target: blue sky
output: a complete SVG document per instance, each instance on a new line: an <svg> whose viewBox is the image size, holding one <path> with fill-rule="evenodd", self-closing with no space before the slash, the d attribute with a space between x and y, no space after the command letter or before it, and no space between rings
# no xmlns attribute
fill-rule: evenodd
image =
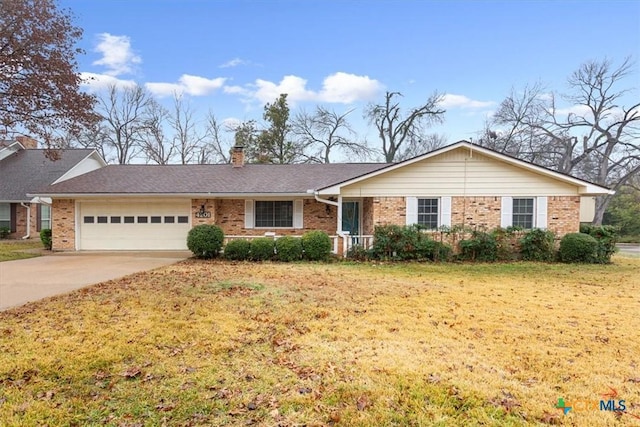
<svg viewBox="0 0 640 427"><path fill-rule="evenodd" d="M636 62L625 86L636 88L630 97L640 98L640 1L317 1L224 1L60 0L60 5L71 9L76 17L75 23L85 30L81 46L87 53L79 58L80 71L96 78L89 90L95 91L108 82L144 85L164 102L169 102L172 91L182 91L198 112L213 111L218 119L261 120L263 104L274 100L280 92L288 92L293 112L300 107L311 111L318 103L342 112L355 108L350 117L361 135L375 142L375 133L367 134L361 107L372 101L382 101L385 89L404 93L403 106L417 106L435 90L445 94L446 122L433 130L446 136L450 142L474 137L486 119L511 89L541 81L551 90L564 91L567 76L586 60L610 58L617 64L630 55Z"/></svg>

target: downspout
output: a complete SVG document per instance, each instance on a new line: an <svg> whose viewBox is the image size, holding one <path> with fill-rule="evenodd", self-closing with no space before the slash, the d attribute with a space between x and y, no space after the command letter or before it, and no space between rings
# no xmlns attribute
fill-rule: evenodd
<svg viewBox="0 0 640 427"><path fill-rule="evenodd" d="M336 202L329 200L320 198L317 191L314 191L314 196L316 201L337 207L338 211L337 220L338 224L337 225L337 230L336 234L343 239L343 243L347 236L343 233L342 229L341 218L340 209L340 202ZM347 254L343 254L344 257Z"/></svg>
<svg viewBox="0 0 640 427"><path fill-rule="evenodd" d="M27 209L27 222L26 224L27 234L21 238L24 240L25 239L29 239L30 237L30 227L31 223L30 218L30 213L31 209L30 205L27 205L23 202L21 202L20 205Z"/></svg>

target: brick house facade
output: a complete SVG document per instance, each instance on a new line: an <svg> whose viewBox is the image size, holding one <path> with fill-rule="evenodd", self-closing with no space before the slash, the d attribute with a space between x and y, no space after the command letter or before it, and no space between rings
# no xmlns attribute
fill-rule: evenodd
<svg viewBox="0 0 640 427"><path fill-rule="evenodd" d="M334 237L334 249L340 253L340 242L368 241L376 226L391 224L401 225L421 223L429 216L431 226L487 230L525 223L529 227L550 229L557 237L579 230L582 200L589 196L612 193L605 188L520 161L465 142L461 142L407 161L395 164L244 165L242 148L235 147L232 165L173 165L167 166L121 165L108 166L51 186L51 190L41 194L53 198L53 248L59 250L100 249L100 239L111 240L104 248L117 249L178 249L186 247L186 234L191 227L201 224L217 224L229 238L250 238L267 235L301 235L310 230L322 230ZM360 240L341 238L348 231L358 235ZM157 235L166 235L173 238L159 243ZM265 221L264 215L274 215L274 222ZM94 235L96 240L88 242L88 235Z"/></svg>

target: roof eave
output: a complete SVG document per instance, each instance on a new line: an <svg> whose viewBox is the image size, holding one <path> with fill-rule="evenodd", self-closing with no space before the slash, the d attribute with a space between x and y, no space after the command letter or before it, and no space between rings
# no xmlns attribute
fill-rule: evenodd
<svg viewBox="0 0 640 427"><path fill-rule="evenodd" d="M193 199L214 198L240 198L244 199L251 198L272 198L276 197L299 198L304 197L313 199L314 195L307 192L300 192L290 193L286 192L272 193L192 193L55 193L39 192L37 193L30 193L26 196L33 197L44 197L58 199L83 199L106 198L189 198Z"/></svg>

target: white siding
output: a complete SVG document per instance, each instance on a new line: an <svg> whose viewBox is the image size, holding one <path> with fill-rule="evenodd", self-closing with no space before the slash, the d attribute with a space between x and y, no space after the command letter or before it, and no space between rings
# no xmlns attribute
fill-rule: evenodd
<svg viewBox="0 0 640 427"><path fill-rule="evenodd" d="M434 197L445 196L492 196L535 197L541 194L550 195L578 195L578 187L573 185L561 182L482 155L475 152L470 156L469 149L462 148L409 165L342 188L342 197L411 196L418 197L427 194Z"/></svg>
<svg viewBox="0 0 640 427"><path fill-rule="evenodd" d="M84 174L100 168L104 166L99 160L92 155L92 156L86 158L81 161L54 182L55 183L61 182Z"/></svg>
<svg viewBox="0 0 640 427"><path fill-rule="evenodd" d="M592 222L595 216L595 205L596 197L581 197L580 202L580 222L585 222L589 223Z"/></svg>

